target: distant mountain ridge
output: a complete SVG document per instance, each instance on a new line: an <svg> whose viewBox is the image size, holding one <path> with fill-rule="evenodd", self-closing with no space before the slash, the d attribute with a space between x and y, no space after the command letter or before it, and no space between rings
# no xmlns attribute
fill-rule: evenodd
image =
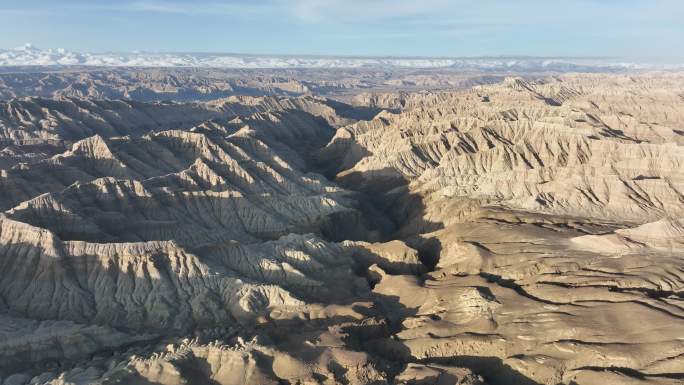
<svg viewBox="0 0 684 385"><path fill-rule="evenodd" d="M359 68L452 68L477 71L568 72L610 71L648 69L671 69L684 68L684 63L676 64L659 64L639 63L609 59L583 58L504 57L457 58L435 57L373 57L260 55L217 53L159 53L143 52L121 53L82 53L61 49L39 49L29 43L22 47L10 49L0 49L0 66L82 66L105 67L191 67L214 68Z"/></svg>

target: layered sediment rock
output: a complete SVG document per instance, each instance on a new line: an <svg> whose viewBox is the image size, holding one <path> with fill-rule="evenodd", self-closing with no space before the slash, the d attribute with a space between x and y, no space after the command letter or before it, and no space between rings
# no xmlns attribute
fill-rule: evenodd
<svg viewBox="0 0 684 385"><path fill-rule="evenodd" d="M436 269L421 280L408 276L389 276L377 267L375 293L399 325L396 339L385 345L386 353L420 364L466 367L482 375L491 383L676 383L682 379L684 346L678 337L683 331L682 222L684 182L681 127L684 123L681 75L668 74L642 77L571 75L535 82L512 78L499 85L476 87L467 92L390 95L378 95L368 103L395 108L395 113L383 112L370 121L342 127L320 155L322 159L335 160L337 181L382 197L375 199L401 223L398 234L433 260Z"/></svg>
<svg viewBox="0 0 684 385"><path fill-rule="evenodd" d="M684 262L683 76L666 73L638 75L563 75L536 81L517 78L464 91L372 94L356 97L354 106L317 97L231 97L204 103L149 103L71 98L13 100L2 103L0 173L0 384L297 384L676 384L684 378ZM380 111L370 120L357 120L370 111Z"/></svg>

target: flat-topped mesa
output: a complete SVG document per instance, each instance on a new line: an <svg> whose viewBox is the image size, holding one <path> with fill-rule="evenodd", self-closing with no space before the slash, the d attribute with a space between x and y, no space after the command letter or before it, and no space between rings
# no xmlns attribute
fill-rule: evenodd
<svg viewBox="0 0 684 385"><path fill-rule="evenodd" d="M653 250L675 253L679 252L684 246L684 223L678 218L667 217L657 221L634 227L629 227L616 230L612 233L600 235L584 235L572 239L573 245L579 248L607 254L621 255ZM672 286L674 280L667 283L661 283L667 286Z"/></svg>

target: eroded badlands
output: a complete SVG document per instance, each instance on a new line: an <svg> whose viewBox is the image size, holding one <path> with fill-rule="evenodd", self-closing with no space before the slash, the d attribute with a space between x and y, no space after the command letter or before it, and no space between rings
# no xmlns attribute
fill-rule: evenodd
<svg viewBox="0 0 684 385"><path fill-rule="evenodd" d="M9 98L0 107L0 384L621 384L678 384L684 380L684 75L678 73L572 74L534 78L510 77L499 83L477 85L461 91L381 92L358 94L347 103L308 94L296 96L234 96L199 102L148 102L81 95Z"/></svg>

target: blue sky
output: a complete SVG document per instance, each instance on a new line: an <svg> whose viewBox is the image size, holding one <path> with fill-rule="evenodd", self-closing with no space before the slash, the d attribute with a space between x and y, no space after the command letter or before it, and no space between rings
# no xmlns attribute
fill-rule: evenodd
<svg viewBox="0 0 684 385"><path fill-rule="evenodd" d="M617 56L635 58L684 58L684 0L324 0L116 0L0 0L0 48L9 48L31 43L42 48L62 48L88 52L121 51L220 52L288 54L431 56L533 55L544 56Z"/></svg>

